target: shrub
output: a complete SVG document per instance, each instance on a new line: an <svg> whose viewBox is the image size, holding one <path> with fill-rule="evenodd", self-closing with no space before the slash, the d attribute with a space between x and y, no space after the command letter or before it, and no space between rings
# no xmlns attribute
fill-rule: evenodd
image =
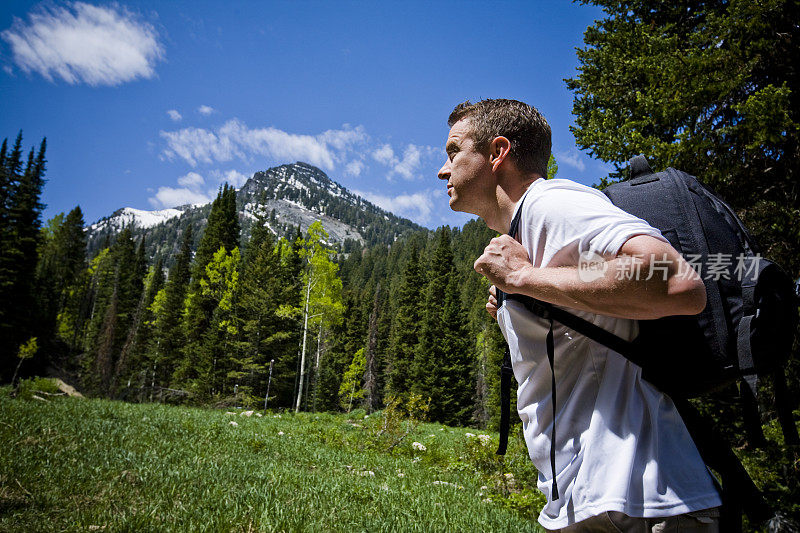
<svg viewBox="0 0 800 533"><path fill-rule="evenodd" d="M419 394L411 394L404 400L398 396L390 396L387 400L386 406L381 412L380 417L375 417L372 427L374 436L373 441L377 447L385 451L392 451L426 419L430 404L430 399L425 402Z"/></svg>
<svg viewBox="0 0 800 533"><path fill-rule="evenodd" d="M19 398L31 399L36 393L55 394L59 392L58 386L55 380L53 379L41 377L34 377L28 379L20 380L17 395Z"/></svg>

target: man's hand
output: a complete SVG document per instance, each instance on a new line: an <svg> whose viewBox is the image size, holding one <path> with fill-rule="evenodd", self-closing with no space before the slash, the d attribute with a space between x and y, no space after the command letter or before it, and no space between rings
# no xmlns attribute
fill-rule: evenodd
<svg viewBox="0 0 800 533"><path fill-rule="evenodd" d="M497 320L498 303L497 300L496 288L493 284L489 289L489 295L488 300L486 304L486 309L489 314L496 320Z"/></svg>
<svg viewBox="0 0 800 533"><path fill-rule="evenodd" d="M474 266L475 271L487 278L492 284L509 293L515 293L520 281L525 275L525 271L533 268L527 252L519 242L506 234L492 239L480 257L475 261Z"/></svg>

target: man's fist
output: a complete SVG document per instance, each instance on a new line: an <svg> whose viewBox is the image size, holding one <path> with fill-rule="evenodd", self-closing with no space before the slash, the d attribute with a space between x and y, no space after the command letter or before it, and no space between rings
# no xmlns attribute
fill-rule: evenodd
<svg viewBox="0 0 800 533"><path fill-rule="evenodd" d="M520 243L508 235L503 235L492 239L482 254L474 263L474 269L495 285L505 292L511 293L520 292L514 289L521 278L522 271L533 267L526 251Z"/></svg>

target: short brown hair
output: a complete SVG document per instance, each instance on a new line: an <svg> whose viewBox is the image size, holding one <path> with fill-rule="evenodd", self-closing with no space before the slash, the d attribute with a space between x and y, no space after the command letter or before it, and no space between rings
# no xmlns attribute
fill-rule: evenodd
<svg viewBox="0 0 800 533"><path fill-rule="evenodd" d="M522 102L508 99L486 99L473 104L467 101L457 105L448 118L448 123L451 127L460 120L469 118L472 137L479 149L486 149L491 141L498 136L505 136L511 143L511 155L518 168L524 172L534 172L543 177L547 177L547 166L552 148L551 129L547 122L537 109Z"/></svg>

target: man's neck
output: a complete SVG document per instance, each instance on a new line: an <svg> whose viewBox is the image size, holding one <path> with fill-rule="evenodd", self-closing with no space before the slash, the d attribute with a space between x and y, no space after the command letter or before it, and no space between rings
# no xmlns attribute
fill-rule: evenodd
<svg viewBox="0 0 800 533"><path fill-rule="evenodd" d="M496 196L496 203L491 213L487 213L481 217L490 228L501 233L507 232L514 214L515 207L519 201L531 185L540 178L538 175L525 180L515 180L498 184Z"/></svg>

